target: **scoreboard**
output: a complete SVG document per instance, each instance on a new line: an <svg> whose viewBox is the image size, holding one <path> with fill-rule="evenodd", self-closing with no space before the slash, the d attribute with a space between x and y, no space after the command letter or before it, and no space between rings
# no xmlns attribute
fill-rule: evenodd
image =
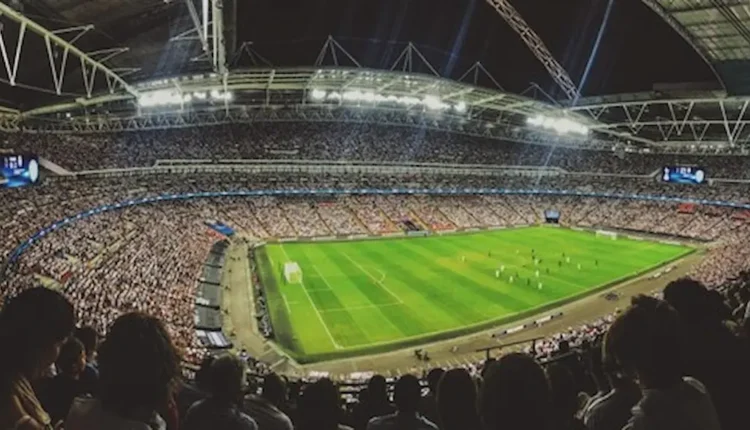
<svg viewBox="0 0 750 430"><path fill-rule="evenodd" d="M706 174L704 169L700 167L690 166L665 166L662 170L661 177L662 181L666 182L686 184L702 184L706 179Z"/></svg>
<svg viewBox="0 0 750 430"><path fill-rule="evenodd" d="M39 161L37 156L29 154L0 154L2 173L0 177L0 188L10 188L26 186L37 183L39 179Z"/></svg>

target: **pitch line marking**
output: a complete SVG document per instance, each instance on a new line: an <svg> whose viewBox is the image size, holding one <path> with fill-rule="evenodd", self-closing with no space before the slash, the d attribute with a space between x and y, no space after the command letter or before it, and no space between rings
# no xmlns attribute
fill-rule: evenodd
<svg viewBox="0 0 750 430"><path fill-rule="evenodd" d="M379 271L384 277L380 280L376 279L373 275L363 268L359 263L354 260L346 253L342 253L342 255L356 266L371 279L377 284L379 285L394 298L398 301L399 304L403 304L403 302L398 295L394 293L384 285L383 281L385 278L385 274Z"/></svg>
<svg viewBox="0 0 750 430"><path fill-rule="evenodd" d="M288 314L291 315L292 313L291 309L290 304L287 299L286 296L283 291L279 290L279 292L281 296ZM268 252L269 263L270 262L272 267L275 267L275 264L272 258Z"/></svg>
<svg viewBox="0 0 750 430"><path fill-rule="evenodd" d="M330 330L326 324L319 310L315 304L306 287L304 281L300 281L301 286L312 306L315 312L315 313L326 332L332 343L336 349L342 349L342 347L337 343L332 334ZM287 260L291 260L287 253L282 244L280 244L280 248L284 254Z"/></svg>

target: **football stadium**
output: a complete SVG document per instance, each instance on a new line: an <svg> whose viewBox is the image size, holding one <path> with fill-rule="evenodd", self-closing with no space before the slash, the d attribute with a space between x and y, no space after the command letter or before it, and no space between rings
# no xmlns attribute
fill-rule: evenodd
<svg viewBox="0 0 750 430"><path fill-rule="evenodd" d="M414 430L734 429L746 428L744 391L750 382L750 103L750 15L746 1L620 0L321 1L157 0L0 0L0 429L75 429Z"/></svg>

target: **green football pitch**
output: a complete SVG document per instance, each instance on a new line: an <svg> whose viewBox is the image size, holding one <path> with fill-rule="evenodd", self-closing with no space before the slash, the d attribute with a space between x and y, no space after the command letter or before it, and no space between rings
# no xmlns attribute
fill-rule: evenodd
<svg viewBox="0 0 750 430"><path fill-rule="evenodd" d="M469 333L553 307L674 260L692 251L689 247L619 237L614 240L589 232L547 227L530 227L477 233L413 238L272 244L259 249L256 254L260 275L266 290L269 309L277 343L300 362L309 362L388 350ZM297 262L303 275L299 283L286 283L282 269L286 262Z"/></svg>

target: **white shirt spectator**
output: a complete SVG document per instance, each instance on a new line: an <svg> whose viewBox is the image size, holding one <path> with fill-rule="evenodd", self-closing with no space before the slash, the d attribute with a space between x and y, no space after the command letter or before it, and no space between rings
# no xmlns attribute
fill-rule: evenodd
<svg viewBox="0 0 750 430"><path fill-rule="evenodd" d="M714 407L710 397L702 383L690 377L685 377L682 382L667 390L648 389L643 391L643 398L632 410L633 416L624 430L662 430L669 429L692 430L720 430L720 424Z"/></svg>

